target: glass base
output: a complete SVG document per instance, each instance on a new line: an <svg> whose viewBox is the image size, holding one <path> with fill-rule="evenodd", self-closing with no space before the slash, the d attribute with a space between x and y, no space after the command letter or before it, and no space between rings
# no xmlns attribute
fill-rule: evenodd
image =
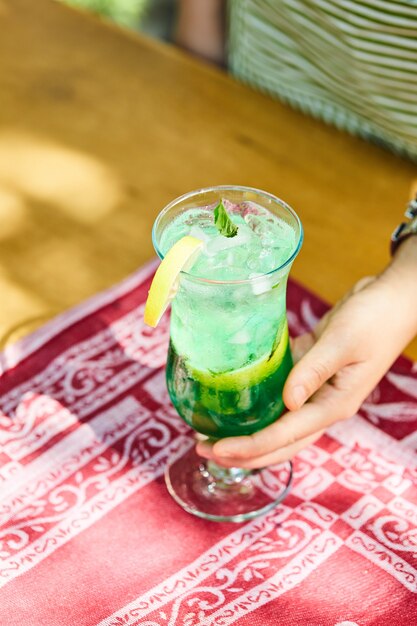
<svg viewBox="0 0 417 626"><path fill-rule="evenodd" d="M243 522L265 513L282 501L289 492L293 476L293 470L291 461L271 467L254 471L237 468L226 469L197 455L194 447L166 468L165 480L169 492L179 505L188 512L199 517L213 521Z"/></svg>

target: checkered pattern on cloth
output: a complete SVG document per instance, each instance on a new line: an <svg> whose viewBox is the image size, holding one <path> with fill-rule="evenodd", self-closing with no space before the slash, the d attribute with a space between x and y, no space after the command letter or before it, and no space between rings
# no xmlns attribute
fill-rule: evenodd
<svg viewBox="0 0 417 626"><path fill-rule="evenodd" d="M416 624L417 606L417 450L417 368L402 357L351 420L333 426L318 442L299 454L295 461L295 484L289 497L271 513L242 525L209 523L185 513L168 495L162 477L167 460L178 456L192 445L192 435L168 401L163 372L168 336L167 318L153 331L142 323L144 303L154 267L152 263L122 284L58 318L1 355L0 414L0 626L198 626L276 626L391 626ZM293 281L289 287L289 321L293 335L308 330L326 309L324 304Z"/></svg>

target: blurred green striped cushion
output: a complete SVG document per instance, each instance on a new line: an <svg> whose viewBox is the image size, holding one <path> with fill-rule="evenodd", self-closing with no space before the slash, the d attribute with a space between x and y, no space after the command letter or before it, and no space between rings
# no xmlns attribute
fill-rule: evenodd
<svg viewBox="0 0 417 626"><path fill-rule="evenodd" d="M345 0L229 0L229 64L232 72L241 79L297 107L338 127L380 143L417 160L417 0L401 0L397 1L367 0L363 2Z"/></svg>

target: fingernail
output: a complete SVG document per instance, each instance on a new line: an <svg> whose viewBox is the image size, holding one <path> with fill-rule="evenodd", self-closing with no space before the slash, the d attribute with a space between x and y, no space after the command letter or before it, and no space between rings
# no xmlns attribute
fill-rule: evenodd
<svg viewBox="0 0 417 626"><path fill-rule="evenodd" d="M305 387L303 385L299 385L294 387L292 394L293 399L297 407L300 407L304 402L306 398L307 394Z"/></svg>

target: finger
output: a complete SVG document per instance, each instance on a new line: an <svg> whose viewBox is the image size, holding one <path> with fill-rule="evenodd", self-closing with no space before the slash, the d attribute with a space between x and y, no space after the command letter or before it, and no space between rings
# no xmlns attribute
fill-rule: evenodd
<svg viewBox="0 0 417 626"><path fill-rule="evenodd" d="M302 439L293 444L279 449L267 454L248 459L218 457L214 454L212 445L201 449L198 444L196 452L205 458L210 459L225 467L240 467L244 469L257 469L281 463L291 459L301 450L315 442L322 435L324 431L320 431L308 437Z"/></svg>
<svg viewBox="0 0 417 626"><path fill-rule="evenodd" d="M275 422L267 427L249 436L226 438L213 443L213 452L216 457L221 458L249 459L270 453L277 449L289 446L306 437L310 436L335 422L350 416L356 411L356 407L353 403L354 399L350 388L343 391L326 384L315 396L312 401L305 404L297 411L286 413Z"/></svg>
<svg viewBox="0 0 417 626"><path fill-rule="evenodd" d="M288 409L294 411L301 407L304 403L310 397L344 366L350 364L347 361L349 350L342 338L334 331L330 329L325 331L313 346L298 362L291 371L284 387L283 396L284 402Z"/></svg>

